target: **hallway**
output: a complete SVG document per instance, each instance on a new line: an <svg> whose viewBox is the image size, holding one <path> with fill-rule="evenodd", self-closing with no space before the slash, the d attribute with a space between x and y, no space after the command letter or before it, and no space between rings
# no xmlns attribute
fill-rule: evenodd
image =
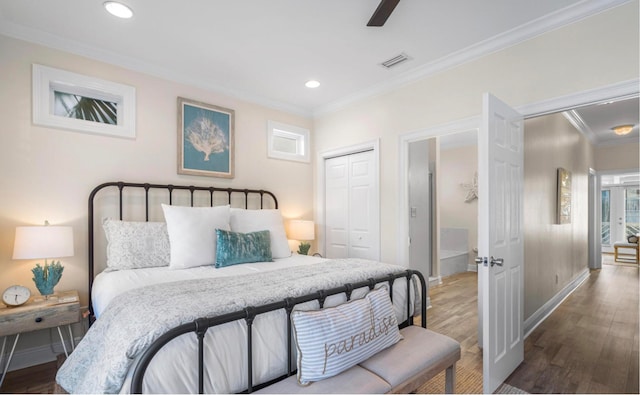
<svg viewBox="0 0 640 395"><path fill-rule="evenodd" d="M592 271L588 279L553 312L525 341L525 360L505 382L510 385L531 393L638 393L639 325L639 282L638 267L603 265L603 269ZM482 373L482 354L477 344L477 274L472 272L465 272L443 279L443 284L430 289L432 307L428 313L428 327L458 340L462 346L462 358L458 365Z"/></svg>

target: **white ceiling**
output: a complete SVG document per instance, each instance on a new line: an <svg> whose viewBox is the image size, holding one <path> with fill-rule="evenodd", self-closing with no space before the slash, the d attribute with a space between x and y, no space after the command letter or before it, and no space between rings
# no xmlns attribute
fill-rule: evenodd
<svg viewBox="0 0 640 395"><path fill-rule="evenodd" d="M563 112L564 116L595 145L612 145L638 142L640 138L640 101L637 97L617 101L590 105ZM448 149L477 144L477 131L466 131L439 137L441 149ZM631 132L624 136L617 136L611 128L617 125L635 125Z"/></svg>
<svg viewBox="0 0 640 395"><path fill-rule="evenodd" d="M27 40L175 81L197 86L268 106L311 117L335 109L360 98L370 96L511 45L626 2L622 0L402 0L383 27L366 27L367 22L380 0L122 0L134 10L134 18L127 20L116 19L104 10L102 0L0 0L0 34ZM380 63L402 52L412 59L387 71ZM304 82L316 78L322 85L315 89L305 88ZM588 123L593 122L586 112L581 118ZM595 134L602 128L599 124L590 128ZM596 122L602 116L594 115Z"/></svg>
<svg viewBox="0 0 640 395"><path fill-rule="evenodd" d="M619 144L631 142L638 142L640 135L639 131L640 115L640 102L638 98L636 98L592 105L579 108L563 113L574 126L584 133L595 145L604 145ZM621 125L635 125L630 133L623 136L617 136L611 128Z"/></svg>

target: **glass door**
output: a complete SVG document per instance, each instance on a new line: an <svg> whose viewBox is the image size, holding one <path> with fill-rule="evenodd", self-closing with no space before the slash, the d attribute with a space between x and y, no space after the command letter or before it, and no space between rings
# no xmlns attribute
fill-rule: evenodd
<svg viewBox="0 0 640 395"><path fill-rule="evenodd" d="M612 186L601 188L601 229L602 251L613 253L613 243L620 241L626 241L628 236L633 235L637 235L640 231L640 188L637 186Z"/></svg>
<svg viewBox="0 0 640 395"><path fill-rule="evenodd" d="M612 251L611 234L611 225L610 221L611 215L611 189L601 189L601 202L602 206L601 211L601 239L603 251L610 252Z"/></svg>
<svg viewBox="0 0 640 395"><path fill-rule="evenodd" d="M636 186L632 187L625 187L625 238L629 236L640 234L640 188Z"/></svg>

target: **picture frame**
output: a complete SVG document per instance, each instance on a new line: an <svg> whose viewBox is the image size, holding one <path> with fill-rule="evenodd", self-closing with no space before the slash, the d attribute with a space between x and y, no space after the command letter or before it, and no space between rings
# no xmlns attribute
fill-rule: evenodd
<svg viewBox="0 0 640 395"><path fill-rule="evenodd" d="M571 172L563 168L557 168L557 216L556 220L557 224L571 224L572 198L572 177Z"/></svg>
<svg viewBox="0 0 640 395"><path fill-rule="evenodd" d="M32 102L33 108L32 121L36 125L123 138L136 139L136 92L134 87L97 78L37 64L32 64Z"/></svg>
<svg viewBox="0 0 640 395"><path fill-rule="evenodd" d="M178 107L178 131L177 135L178 145L178 174L228 178L234 178L234 145L235 111L230 109L184 98L178 97L177 103Z"/></svg>

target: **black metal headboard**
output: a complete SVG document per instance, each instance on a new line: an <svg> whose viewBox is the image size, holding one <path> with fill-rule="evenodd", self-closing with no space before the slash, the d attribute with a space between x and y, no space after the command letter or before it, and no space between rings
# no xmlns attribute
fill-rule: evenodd
<svg viewBox="0 0 640 395"><path fill-rule="evenodd" d="M118 219L123 220L123 209L126 197L125 189L130 190L144 191L144 221L149 221L149 191L154 190L168 190L168 204L172 206L174 199L173 191L188 191L190 195L190 205L194 207L195 195L209 194L209 206L214 207L214 195L226 195L226 204L232 205L232 197L240 196L244 195L244 209L249 208L250 195L259 198L259 209L265 208L265 197L270 208L278 208L278 203L274 193L264 190L209 187L162 184L138 183L123 182L119 181L100 184L91 191L88 201L88 266L89 274L88 303L90 315L89 322L92 322L94 315L92 303L92 287L95 274L95 234L94 230L95 220L95 204L96 197L101 190L117 188L118 197L116 204L118 208Z"/></svg>

